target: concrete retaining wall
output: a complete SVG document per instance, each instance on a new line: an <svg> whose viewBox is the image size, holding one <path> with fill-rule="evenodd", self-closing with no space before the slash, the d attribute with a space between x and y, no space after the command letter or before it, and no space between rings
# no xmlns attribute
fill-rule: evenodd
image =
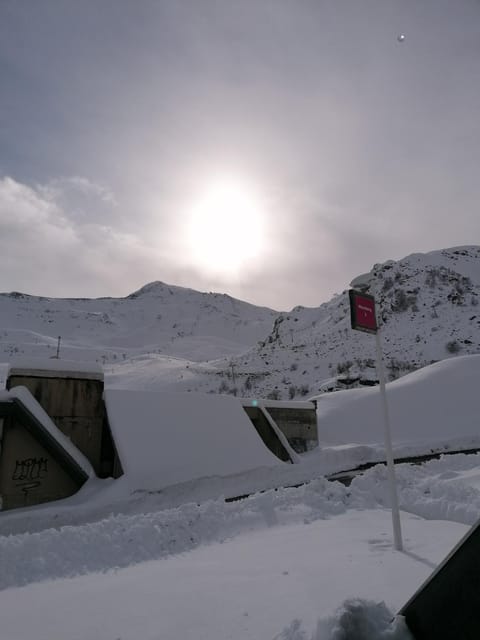
<svg viewBox="0 0 480 640"><path fill-rule="evenodd" d="M26 428L19 421L12 418L5 419L2 441L2 450L0 456L0 494L2 498L2 510L28 506L67 497L74 494L82 486L74 480Z"/></svg>
<svg viewBox="0 0 480 640"><path fill-rule="evenodd" d="M105 413L103 399L104 384L103 373L69 369L69 363L65 363L63 370L58 368L58 360L56 369L48 369L44 366L11 366L7 381L7 390L21 385L27 388L57 426L90 461L97 475L102 476L109 475L108 470L102 467L102 448L108 447L108 433L104 435L104 430L109 428L105 423Z"/></svg>
<svg viewBox="0 0 480 640"><path fill-rule="evenodd" d="M314 402L275 401L243 399L242 404L244 408L269 448L276 445L270 442L268 431L262 423L259 406L266 410L271 418L285 436L293 450L300 454L317 446L318 442L316 407ZM281 451L274 451L282 459Z"/></svg>
<svg viewBox="0 0 480 640"><path fill-rule="evenodd" d="M75 494L93 472L88 462L61 433L26 389L17 389L13 392L4 392L0 400L0 506L2 510L28 506L68 497Z"/></svg>

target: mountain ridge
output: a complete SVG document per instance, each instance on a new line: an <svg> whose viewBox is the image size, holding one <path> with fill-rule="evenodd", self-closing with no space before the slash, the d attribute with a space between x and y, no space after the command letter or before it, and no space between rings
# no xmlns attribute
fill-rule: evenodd
<svg viewBox="0 0 480 640"><path fill-rule="evenodd" d="M147 284L123 298L49 298L14 292L0 295L0 359L7 361L16 355L51 356L56 348L58 336L62 336L61 358L93 359L105 365L109 384L120 387L127 383L135 388L161 388L292 399L353 386L376 384L375 347L373 337L351 330L347 289L317 307L296 306L290 311L279 312L235 299L227 294L199 292L192 289L170 285L158 280ZM476 310L480 299L480 246L464 245L425 253L413 253L400 260L374 264L370 272L351 280L376 297L386 368L390 380L443 358L480 352L480 313Z"/></svg>

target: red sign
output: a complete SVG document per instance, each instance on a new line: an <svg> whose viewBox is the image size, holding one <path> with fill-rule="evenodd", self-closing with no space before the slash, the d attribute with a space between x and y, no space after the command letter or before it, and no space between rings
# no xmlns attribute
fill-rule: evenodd
<svg viewBox="0 0 480 640"><path fill-rule="evenodd" d="M375 308L375 300L373 296L359 292L361 291L349 290L351 318L351 325L353 329L375 334L377 331L377 326Z"/></svg>

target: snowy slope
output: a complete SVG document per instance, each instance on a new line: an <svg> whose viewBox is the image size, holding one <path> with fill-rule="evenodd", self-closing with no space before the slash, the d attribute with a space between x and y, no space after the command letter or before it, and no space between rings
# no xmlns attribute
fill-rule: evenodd
<svg viewBox="0 0 480 640"><path fill-rule="evenodd" d="M75 360L95 360L105 364L107 386L113 388L231 393L243 396L268 396L280 399L309 397L323 391L376 382L374 338L351 330L347 290L316 308L295 307L292 311L279 313L242 302L221 294L203 293L155 282L122 299L68 300L39 298L16 293L0 295L0 359L7 361L19 354L40 356L55 355L58 335L62 336L61 357ZM383 344L388 377L394 379L438 360L480 352L480 247L468 246L441 250L375 265L369 273L353 280L354 284L363 283L376 296L379 314L383 322Z"/></svg>
<svg viewBox="0 0 480 640"><path fill-rule="evenodd" d="M154 282L125 298L75 299L61 299L37 297L14 292L0 294L0 360L7 360L16 355L46 357L56 355L58 335L62 337L61 356L73 360L96 360L100 362L117 362L139 354L156 353L192 360L206 360L241 352L266 335L270 329L276 312L240 301L223 294L201 292Z"/></svg>
<svg viewBox="0 0 480 640"><path fill-rule="evenodd" d="M368 283L367 291L376 297L377 312L382 322L383 348L388 377L391 380L436 361L464 354L480 353L480 247L460 247L423 254L414 254L397 262L391 261L375 265L370 273L362 275L361 282ZM375 368L375 340L370 335L351 330L348 291L344 292L317 308L298 307L277 317L272 330L263 342L233 360L236 382L232 382L232 362L223 362L223 386L232 389L235 385L241 395L270 395L275 398L297 398L328 390L368 384L377 379ZM206 381L200 380L196 388L211 387L216 383L211 378Z"/></svg>

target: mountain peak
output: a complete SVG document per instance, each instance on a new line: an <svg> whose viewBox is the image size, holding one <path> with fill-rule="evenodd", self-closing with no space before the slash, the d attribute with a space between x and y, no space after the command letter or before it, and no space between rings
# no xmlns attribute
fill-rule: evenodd
<svg viewBox="0 0 480 640"><path fill-rule="evenodd" d="M178 287L172 287L161 281L153 281L146 284L139 289L133 292L125 297L127 299L133 299L137 298L141 296L167 292L173 293L173 289Z"/></svg>

